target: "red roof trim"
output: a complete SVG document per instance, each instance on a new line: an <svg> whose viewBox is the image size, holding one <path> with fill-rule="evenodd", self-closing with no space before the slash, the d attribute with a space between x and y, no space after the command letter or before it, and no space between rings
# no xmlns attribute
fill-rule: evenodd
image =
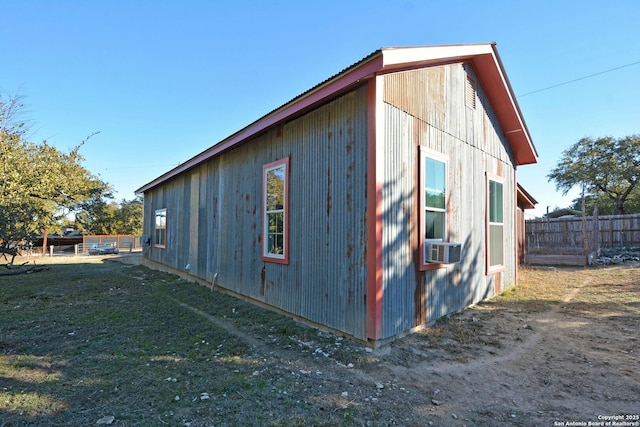
<svg viewBox="0 0 640 427"><path fill-rule="evenodd" d="M518 206L522 207L522 209L534 209L536 204L538 203L519 183L517 185L517 198Z"/></svg>
<svg viewBox="0 0 640 427"><path fill-rule="evenodd" d="M372 77L381 66L381 57L375 54L370 56L364 64L334 79L324 82L302 95L270 113L219 143L199 154L165 174L159 177L137 190L136 193L141 193L213 157L258 134L276 124L293 116L297 115L361 81Z"/></svg>
<svg viewBox="0 0 640 427"><path fill-rule="evenodd" d="M384 48L375 52L297 97L234 134L138 189L135 193L142 193L196 166L201 163L222 153L258 134L278 123L300 114L309 109L363 81L380 74L429 66L441 65L458 62L470 62L473 66L494 110L514 154L516 165L528 164L537 162L537 154L513 92L499 57L495 44L480 44L394 48Z"/></svg>

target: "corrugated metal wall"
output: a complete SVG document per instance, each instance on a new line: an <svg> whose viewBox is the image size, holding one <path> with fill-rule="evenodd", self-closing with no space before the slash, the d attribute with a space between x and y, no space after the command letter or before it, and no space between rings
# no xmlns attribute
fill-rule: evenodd
<svg viewBox="0 0 640 427"><path fill-rule="evenodd" d="M227 289L361 339L366 340L367 250L367 86L362 86L340 98L277 127L145 193L145 233L153 237L153 216L156 209L167 208L167 249L145 249L147 259L187 272ZM515 176L513 156L480 86L475 110L465 106L466 73L474 73L462 63L386 75L382 87L385 101L382 138L384 166L383 201L383 299L382 338L390 337L484 299L515 284L516 263L515 254ZM418 184L419 145L444 154L448 157L450 240L463 243L463 261L446 267L424 272L418 269ZM290 264L286 265L261 261L262 165L284 158L290 157ZM486 173L504 178L505 271L486 275Z"/></svg>
<svg viewBox="0 0 640 427"><path fill-rule="evenodd" d="M444 66L387 75L384 80L385 120L385 151L385 164L383 238L384 289L383 304L383 338L389 337L482 300L515 283L515 253L509 249L505 253L506 271L492 275L486 275L485 261L486 237L486 172L504 178L505 234L505 248L514 248L515 235L507 230L514 230L515 198L513 158L481 87L477 87L477 109L465 107L465 91L466 74L474 71L461 63ZM463 258L461 262L440 269L421 272L418 267L418 219L417 170L419 162L418 144L446 155L448 159L450 241L463 243Z"/></svg>
<svg viewBox="0 0 640 427"><path fill-rule="evenodd" d="M145 192L145 233L153 237L153 216L156 209L167 208L167 249L150 248L145 251L146 258L186 272L210 282L216 277L216 285L361 339L366 339L366 201L367 141L367 87L361 87L319 108L268 131L252 140L199 166L160 186ZM285 265L261 261L262 207L262 165L290 156L290 264Z"/></svg>

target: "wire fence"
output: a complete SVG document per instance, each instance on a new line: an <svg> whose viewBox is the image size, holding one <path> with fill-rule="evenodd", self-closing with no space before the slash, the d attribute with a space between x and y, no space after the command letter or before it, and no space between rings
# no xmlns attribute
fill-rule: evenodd
<svg viewBox="0 0 640 427"><path fill-rule="evenodd" d="M73 238L51 238L45 249L41 246L25 247L20 249L20 255L26 257L48 255L48 256L61 255L71 256L76 255L86 255L116 253L128 253L141 251L140 237L132 235L86 235ZM108 248L118 249L116 251L108 250Z"/></svg>

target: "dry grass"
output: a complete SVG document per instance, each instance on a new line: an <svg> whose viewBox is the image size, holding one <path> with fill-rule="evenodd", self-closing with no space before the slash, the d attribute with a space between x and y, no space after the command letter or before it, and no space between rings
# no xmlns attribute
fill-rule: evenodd
<svg viewBox="0 0 640 427"><path fill-rule="evenodd" d="M355 404L354 392L345 398L344 372L335 370L350 363L364 370L375 370L380 359L350 341L302 325L292 320L170 275L133 265L87 257L60 259L38 258L37 263L53 262L50 269L36 274L0 277L0 425L93 425L103 416L114 415L117 425L338 425L380 425L404 418L402 407L394 404L384 408ZM482 318L512 312L537 313L559 305L579 287L580 291L566 308L592 315L609 310L628 311L637 317L640 299L637 269L611 269L575 270L523 270L519 287L471 310L450 317L416 335L412 343L441 349L457 360L466 360L475 348L497 348L501 346L500 331L487 331ZM372 388L356 375L348 379L348 387ZM398 363L411 363L412 348L405 348L405 358Z"/></svg>

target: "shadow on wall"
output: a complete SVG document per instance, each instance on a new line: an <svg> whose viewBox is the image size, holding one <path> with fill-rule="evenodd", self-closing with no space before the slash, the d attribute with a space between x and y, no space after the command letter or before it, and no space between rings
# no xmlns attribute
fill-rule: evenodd
<svg viewBox="0 0 640 427"><path fill-rule="evenodd" d="M447 265L441 268L425 271L419 271L420 256L419 235L419 211L417 194L414 189L406 190L408 180L402 177L384 185L383 198L392 202L386 204L383 214L384 219L383 238L387 248L383 254L384 295L383 308L383 336L390 336L433 321L448 314L455 312L494 295L494 276L486 277L481 242L474 241L474 234L472 229L466 232L463 240L458 240L463 236L453 230L450 237L452 242L459 241L462 245L460 262ZM463 220L458 218L454 223Z"/></svg>

